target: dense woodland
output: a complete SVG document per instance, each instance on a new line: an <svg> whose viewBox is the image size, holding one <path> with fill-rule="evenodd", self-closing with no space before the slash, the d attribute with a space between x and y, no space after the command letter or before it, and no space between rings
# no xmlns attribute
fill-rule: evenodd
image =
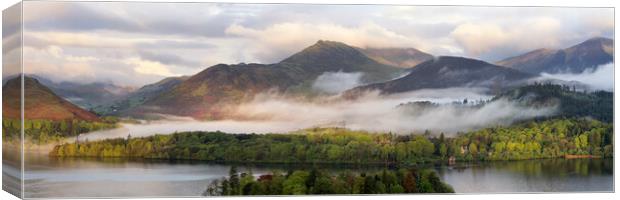
<svg viewBox="0 0 620 200"><path fill-rule="evenodd" d="M228 134L220 132L186 132L167 135L158 135L142 138L122 138L56 146L49 155L61 157L118 157L164 159L176 160L185 159L220 162L267 163L325 163L348 164L391 164L404 165L447 160L451 158L464 161L483 160L514 160L562 157L566 155L591 155L605 157L613 157L613 125L595 120L583 118L579 119L555 119L540 121L531 121L505 127L493 127L447 137L442 133L427 133L403 135L387 133L373 133L337 128L313 128L287 134Z"/></svg>
<svg viewBox="0 0 620 200"><path fill-rule="evenodd" d="M117 126L118 119L113 117L105 117L99 122L92 122L80 120L64 120L60 121L44 120L24 120L24 128L25 138L29 143L36 144L45 144L62 141L64 138L76 136L82 133L105 129L116 128ZM5 141L16 140L20 138L20 126L21 120L11 119L3 119L2 129L3 133L3 138Z"/></svg>
<svg viewBox="0 0 620 200"><path fill-rule="evenodd" d="M541 107L553 105L558 105L558 111L555 116L564 117L590 117L605 122L611 123L613 120L613 93L605 91L578 91L575 87L546 83L534 83L536 84L522 86L502 93L496 96L493 100L502 99L506 99L519 102L525 106L532 107Z"/></svg>
<svg viewBox="0 0 620 200"><path fill-rule="evenodd" d="M208 196L249 195L293 195L316 194L387 194L410 193L454 193L452 187L441 181L436 172L429 170L403 169L394 171L390 170L385 170L374 173L355 173L347 171L337 174L331 174L327 172L315 169L290 171L284 174L278 172L274 172L256 177L251 171L244 173L238 173L236 167L232 166L229 172L229 177L218 180L214 180L207 188L203 195Z"/></svg>

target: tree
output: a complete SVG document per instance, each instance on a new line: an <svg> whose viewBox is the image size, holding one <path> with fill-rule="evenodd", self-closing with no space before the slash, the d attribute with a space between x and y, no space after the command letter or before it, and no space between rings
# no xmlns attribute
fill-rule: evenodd
<svg viewBox="0 0 620 200"><path fill-rule="evenodd" d="M313 168L310 172L307 178L306 179L305 183L307 188L311 188L314 187L316 180L319 175L318 173L319 173L317 169L315 168Z"/></svg>
<svg viewBox="0 0 620 200"><path fill-rule="evenodd" d="M306 179L308 178L309 174L308 172L302 171L293 171L287 178L283 183L283 194L288 195L296 195L307 194Z"/></svg>
<svg viewBox="0 0 620 200"><path fill-rule="evenodd" d="M329 194L333 193L332 185L332 181L329 177L325 176L321 176L316 179L316 181L314 187L312 187L312 193L315 194Z"/></svg>
<svg viewBox="0 0 620 200"><path fill-rule="evenodd" d="M478 152L478 148L476 144L472 142L473 143L470 143L469 147L469 151L472 156L477 156Z"/></svg>
<svg viewBox="0 0 620 200"><path fill-rule="evenodd" d="M234 195L231 192L230 183L228 179L224 179L221 183L219 190L220 190L222 195Z"/></svg>
<svg viewBox="0 0 620 200"><path fill-rule="evenodd" d="M405 193L414 193L418 192L417 187L417 185L415 176L416 175L411 172L407 172L405 175L404 179L402 184L404 189Z"/></svg>
<svg viewBox="0 0 620 200"><path fill-rule="evenodd" d="M448 153L448 149L445 143L441 143L439 149L440 156L445 159L447 157Z"/></svg>
<svg viewBox="0 0 620 200"><path fill-rule="evenodd" d="M240 181L236 166L232 166L229 171L230 193L232 195L238 195L240 190Z"/></svg>
<svg viewBox="0 0 620 200"><path fill-rule="evenodd" d="M361 192L363 193L361 194L375 194L377 189L376 186L377 186L376 181L376 179L372 176L366 176L365 178L364 176L364 181L363 188Z"/></svg>

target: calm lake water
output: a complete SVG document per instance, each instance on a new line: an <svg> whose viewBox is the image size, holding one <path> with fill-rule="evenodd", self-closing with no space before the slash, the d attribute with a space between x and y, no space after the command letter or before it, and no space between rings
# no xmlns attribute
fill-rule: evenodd
<svg viewBox="0 0 620 200"><path fill-rule="evenodd" d="M26 155L25 190L25 197L29 198L50 197L128 197L199 196L211 181L227 175L230 166L226 165L190 162L136 161L118 160L76 159L57 159L37 154ZM556 160L543 160L500 162L488 162L480 164L467 164L456 167L450 166L433 166L443 180L452 185L457 193L507 193L530 192L613 192L613 159L580 159L570 160L558 159ZM245 171L251 169L256 176L275 170L285 172L290 168L305 168L300 166L294 167L288 166L241 166L238 171ZM337 172L344 170L361 171L381 170L376 168L332 167L325 167L328 171ZM11 166L3 165L9 169L4 172L20 172L17 170L10 170ZM11 174L2 174L5 178Z"/></svg>

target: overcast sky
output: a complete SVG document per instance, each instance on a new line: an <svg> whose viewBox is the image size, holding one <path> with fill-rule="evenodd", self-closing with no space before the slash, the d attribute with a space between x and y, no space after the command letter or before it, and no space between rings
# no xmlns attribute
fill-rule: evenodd
<svg viewBox="0 0 620 200"><path fill-rule="evenodd" d="M35 73L59 82L63 80L87 82L98 81L109 81L119 85L138 86L155 82L167 76L191 75L217 63L275 63L320 39L340 41L357 47L412 47L436 55L454 55L478 58L491 62L539 48L564 48L595 36L613 37L613 8L498 7L428 6L327 5L172 3L77 2L26 1L24 5L24 49L26 73ZM11 30L5 30L3 44L10 46ZM11 48L5 48L5 56L19 51Z"/></svg>

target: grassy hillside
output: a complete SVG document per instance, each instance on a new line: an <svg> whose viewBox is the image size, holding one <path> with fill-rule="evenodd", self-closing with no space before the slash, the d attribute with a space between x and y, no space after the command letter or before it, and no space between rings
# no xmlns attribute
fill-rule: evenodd
<svg viewBox="0 0 620 200"><path fill-rule="evenodd" d="M68 120L98 121L101 121L95 114L85 110L56 95L48 88L38 82L38 80L25 76L23 81L24 83L24 119L41 119L57 121ZM21 78L13 78L5 83L3 87L3 118L20 119L20 112Z"/></svg>

